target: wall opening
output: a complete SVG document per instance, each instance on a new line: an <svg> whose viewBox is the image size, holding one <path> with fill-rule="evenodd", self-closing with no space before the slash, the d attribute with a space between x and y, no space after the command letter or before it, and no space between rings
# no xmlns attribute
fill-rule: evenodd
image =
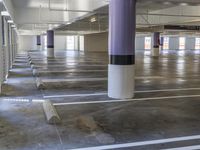
<svg viewBox="0 0 200 150"><path fill-rule="evenodd" d="M164 37L163 46L163 50L169 50L169 37Z"/></svg>
<svg viewBox="0 0 200 150"><path fill-rule="evenodd" d="M75 36L67 36L66 39L66 46L67 50L74 50L75 48Z"/></svg>
<svg viewBox="0 0 200 150"><path fill-rule="evenodd" d="M179 50L184 50L185 48L185 37L179 37Z"/></svg>
<svg viewBox="0 0 200 150"><path fill-rule="evenodd" d="M80 51L84 51L84 36L79 36L79 49Z"/></svg>
<svg viewBox="0 0 200 150"><path fill-rule="evenodd" d="M44 48L46 51L47 47L47 35L45 35L43 36L44 40Z"/></svg>
<svg viewBox="0 0 200 150"><path fill-rule="evenodd" d="M195 50L200 50L200 38L195 38Z"/></svg>
<svg viewBox="0 0 200 150"><path fill-rule="evenodd" d="M150 50L151 48L151 37L145 37L144 49L146 50Z"/></svg>

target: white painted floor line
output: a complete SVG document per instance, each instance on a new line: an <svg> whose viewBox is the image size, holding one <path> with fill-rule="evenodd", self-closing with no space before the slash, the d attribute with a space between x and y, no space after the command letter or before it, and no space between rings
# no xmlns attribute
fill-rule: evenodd
<svg viewBox="0 0 200 150"><path fill-rule="evenodd" d="M96 96L106 95L109 93L105 92L100 92L102 93L91 93L81 94L77 94L61 95L54 95L44 96L44 98L57 98L72 97L81 97ZM181 89L170 89L154 90L139 91L135 91L135 93L147 93L162 92L170 92L183 91L198 90L200 90L200 88L183 88Z"/></svg>
<svg viewBox="0 0 200 150"><path fill-rule="evenodd" d="M59 71L37 71L35 72L40 74L41 73L79 73L92 72L105 72L108 70L66 70L62 71L63 70Z"/></svg>
<svg viewBox="0 0 200 150"><path fill-rule="evenodd" d="M90 94L78 94L64 95L56 95L48 96L44 96L44 98L55 98L68 97L80 97L93 96L98 96L105 95L108 93L94 93Z"/></svg>
<svg viewBox="0 0 200 150"><path fill-rule="evenodd" d="M145 93L158 92L166 92L170 91L168 92L175 91L183 91L196 90L200 90L200 88L181 88L179 89L165 89L157 90L153 90L139 91L134 92L137 93Z"/></svg>
<svg viewBox="0 0 200 150"><path fill-rule="evenodd" d="M78 78L64 79L66 78L60 79L42 79L41 78L42 82L47 82L51 83L56 82L73 82L80 81L78 82L83 81L107 81L107 77L103 77L101 78ZM138 79L160 79L163 77L157 76L148 76L150 77L146 76L148 77L138 77L134 78L137 80Z"/></svg>
<svg viewBox="0 0 200 150"><path fill-rule="evenodd" d="M62 64L58 65L34 65L35 68L39 68L48 67L72 67L70 66L79 67L106 67L109 65L87 65L73 64L65 64L61 65Z"/></svg>
<svg viewBox="0 0 200 150"><path fill-rule="evenodd" d="M145 76L137 77L136 75L135 79L137 80L142 79L163 79L165 77L159 76Z"/></svg>
<svg viewBox="0 0 200 150"><path fill-rule="evenodd" d="M141 101L156 100L171 99L189 98L195 98L200 97L200 95L185 95L181 96L173 96L163 97L159 97L143 98L131 99L127 99L111 100L95 101L89 101L79 102L75 102L59 103L54 103L53 105L57 106L70 105L75 105L90 104L94 104L109 103L113 103L126 102Z"/></svg>
<svg viewBox="0 0 200 150"><path fill-rule="evenodd" d="M46 100L38 99L34 99L30 100L32 99L28 99L14 98L3 98L2 101L11 102L31 102L38 103L42 103Z"/></svg>
<svg viewBox="0 0 200 150"><path fill-rule="evenodd" d="M57 82L75 82L80 81L78 82L85 81L105 81L108 79L106 78L75 78L77 79L71 78L73 79L42 79L42 82L46 82L50 83Z"/></svg>
<svg viewBox="0 0 200 150"><path fill-rule="evenodd" d="M200 145L195 145L193 146L189 146L176 148L162 149L165 150L200 150Z"/></svg>
<svg viewBox="0 0 200 150"><path fill-rule="evenodd" d="M166 143L170 143L183 141L194 140L200 139L200 135L195 135L197 136L190 136L180 137L172 138L164 139L156 140L148 141L138 142L128 143L120 144L106 145L102 146L90 147L85 148L71 149L72 150L103 150L114 149L125 148L132 147L141 146L154 145Z"/></svg>

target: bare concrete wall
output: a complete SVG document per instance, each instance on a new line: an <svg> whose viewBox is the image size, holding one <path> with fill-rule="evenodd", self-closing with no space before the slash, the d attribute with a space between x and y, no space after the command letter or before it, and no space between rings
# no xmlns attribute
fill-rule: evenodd
<svg viewBox="0 0 200 150"><path fill-rule="evenodd" d="M106 32L102 33L89 34L84 36L84 48L87 53L87 51L92 52L107 52L108 50L108 33Z"/></svg>

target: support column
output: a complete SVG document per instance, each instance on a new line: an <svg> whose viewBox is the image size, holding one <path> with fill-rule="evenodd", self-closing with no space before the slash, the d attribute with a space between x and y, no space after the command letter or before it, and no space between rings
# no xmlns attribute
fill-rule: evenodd
<svg viewBox="0 0 200 150"><path fill-rule="evenodd" d="M8 76L9 70L9 56L8 41L8 23L6 21L5 17L3 17L4 21L4 25L5 39L4 47L5 55L5 68L6 70L5 75L5 79L6 81Z"/></svg>
<svg viewBox="0 0 200 150"><path fill-rule="evenodd" d="M135 97L134 96L134 75L135 53L135 37L136 15L136 0L110 0L109 11L109 51L110 63L108 69L108 96L112 98L118 98L122 99L124 98L126 99Z"/></svg>
<svg viewBox="0 0 200 150"><path fill-rule="evenodd" d="M49 58L54 57L54 31L52 30L48 30L47 33L47 57L51 57Z"/></svg>
<svg viewBox="0 0 200 150"><path fill-rule="evenodd" d="M41 50L41 36L39 35L37 35L37 50Z"/></svg>
<svg viewBox="0 0 200 150"><path fill-rule="evenodd" d="M12 56L13 58L12 53L12 39L11 41L12 37L12 31L11 24L8 24L8 43L9 57L9 69L13 68L12 67Z"/></svg>
<svg viewBox="0 0 200 150"><path fill-rule="evenodd" d="M159 57L160 53L159 44L160 46L160 33L159 32L155 32L153 36L153 48L151 54L153 57Z"/></svg>
<svg viewBox="0 0 200 150"><path fill-rule="evenodd" d="M12 61L14 64L15 56L14 52L15 46L15 41L14 32L14 28L12 28Z"/></svg>
<svg viewBox="0 0 200 150"><path fill-rule="evenodd" d="M2 87L1 89L4 78L4 71L3 68L4 70L3 66L4 67L3 63L4 65L3 58L3 47L2 49L3 44L2 39L3 41L2 36L0 36L0 93L1 95ZM1 10L0 13L0 33L2 33L2 21ZM2 5L0 2L0 7Z"/></svg>
<svg viewBox="0 0 200 150"><path fill-rule="evenodd" d="M163 49L164 41L164 37L160 37L160 53Z"/></svg>
<svg viewBox="0 0 200 150"><path fill-rule="evenodd" d="M80 51L80 35L78 35L77 38L77 43L78 51Z"/></svg>
<svg viewBox="0 0 200 150"><path fill-rule="evenodd" d="M3 60L3 81L7 80L6 79L7 71L7 58L6 43L6 24L4 16L1 17L2 27L2 46Z"/></svg>

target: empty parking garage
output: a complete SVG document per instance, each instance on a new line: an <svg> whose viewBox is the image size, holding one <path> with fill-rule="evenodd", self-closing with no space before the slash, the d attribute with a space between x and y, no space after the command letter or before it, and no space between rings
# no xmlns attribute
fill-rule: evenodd
<svg viewBox="0 0 200 150"><path fill-rule="evenodd" d="M196 150L200 149L200 50L200 0L169 0L165 1L159 0L37 0L0 0L0 113L0 150L119 150Z"/></svg>

